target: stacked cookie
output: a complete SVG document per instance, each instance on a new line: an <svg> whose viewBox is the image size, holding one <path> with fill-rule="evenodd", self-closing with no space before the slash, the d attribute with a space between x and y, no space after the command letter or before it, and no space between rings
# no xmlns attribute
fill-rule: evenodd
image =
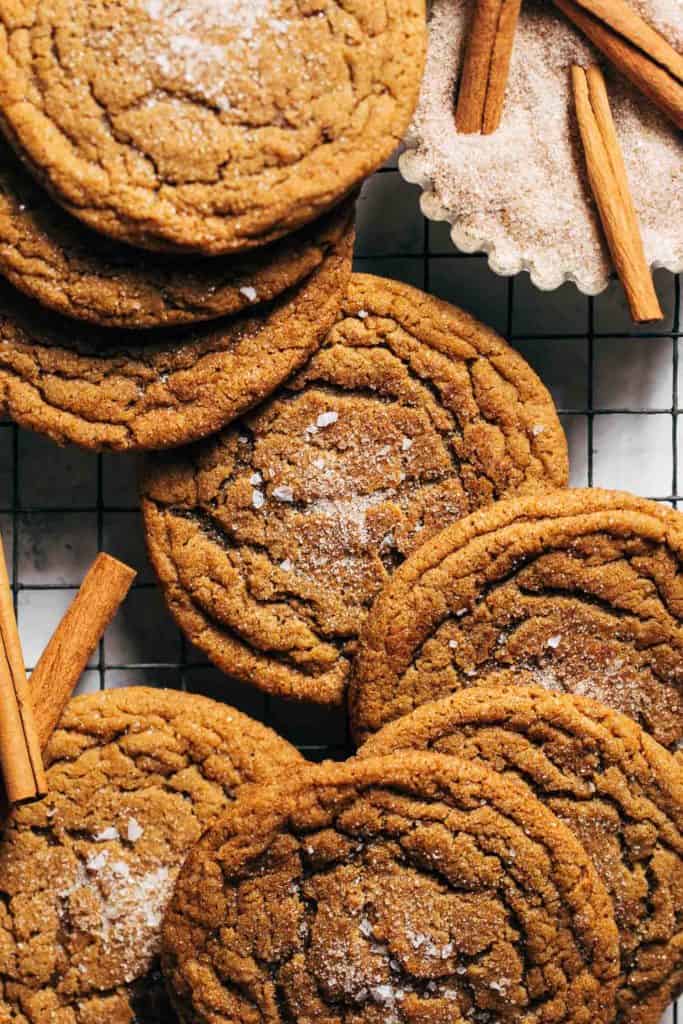
<svg viewBox="0 0 683 1024"><path fill-rule="evenodd" d="M299 5L288 0L266 0L257 4L128 0L114 6L95 0L27 4L19 11L9 0L0 4L0 120L5 137L0 149L0 272L7 278L0 291L0 404L18 423L84 447L115 450L160 448L196 440L218 429L269 394L318 347L335 318L348 281L353 233L351 196L362 179L384 161L402 137L416 101L425 47L424 4L419 0L392 0L380 10L364 2L347 11L330 4Z"/></svg>
<svg viewBox="0 0 683 1024"><path fill-rule="evenodd" d="M418 0L355 1L229 0L13 3L0 0L0 118L6 141L0 163L0 401L17 421L61 440L99 449L172 449L148 456L141 501L150 553L170 610L189 639L225 672L274 695L344 706L360 750L343 764L308 765L286 741L233 709L187 694L124 688L72 701L46 751L49 797L14 813L0 847L0 1021L21 1024L172 1024L177 1015L186 1024L517 1024L652 1024L683 987L683 773L676 752L683 738L683 533L679 514L625 494L569 490L566 443L550 396L531 369L502 339L461 311L408 286L350 272L353 190L401 138L416 97L424 40L424 13Z"/></svg>

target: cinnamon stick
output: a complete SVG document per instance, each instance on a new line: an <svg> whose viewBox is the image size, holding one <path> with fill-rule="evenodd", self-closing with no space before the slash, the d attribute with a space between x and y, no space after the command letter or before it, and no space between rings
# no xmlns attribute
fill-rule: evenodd
<svg viewBox="0 0 683 1024"><path fill-rule="evenodd" d="M476 0L474 12L466 49L455 116L456 128L461 132L490 134L498 128L501 119L515 35L522 0Z"/></svg>
<svg viewBox="0 0 683 1024"><path fill-rule="evenodd" d="M599 68L593 66L586 70L578 66L572 66L572 81L579 128L585 154L588 176L610 251L627 296L632 317L638 323L650 322L663 317L645 255L637 215L630 192L626 169L613 122L603 76Z"/></svg>
<svg viewBox="0 0 683 1024"><path fill-rule="evenodd" d="M0 541L0 758L7 797L10 804L18 804L38 799L46 794L47 788L40 747L27 681L3 548Z"/></svg>
<svg viewBox="0 0 683 1024"><path fill-rule="evenodd" d="M75 687L100 639L128 592L136 575L132 568L105 553L100 553L86 574L79 590L45 649L31 676L30 686L39 740L42 748L46 745Z"/></svg>
<svg viewBox="0 0 683 1024"><path fill-rule="evenodd" d="M625 0L554 0L556 5L630 81L669 117L679 129L683 129L683 57L651 26L633 10Z"/></svg>

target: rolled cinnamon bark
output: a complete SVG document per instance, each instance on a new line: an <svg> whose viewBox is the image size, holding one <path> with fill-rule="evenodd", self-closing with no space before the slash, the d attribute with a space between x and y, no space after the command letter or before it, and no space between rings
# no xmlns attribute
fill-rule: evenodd
<svg viewBox="0 0 683 1024"><path fill-rule="evenodd" d="M584 149L588 176L610 251L626 293L633 319L639 323L660 320L663 316L654 287L644 251L637 215L630 192L625 165L614 126L603 76L598 67L590 67L587 71L575 65L572 69L572 80L578 123Z"/></svg>
<svg viewBox="0 0 683 1024"><path fill-rule="evenodd" d="M632 83L670 118L679 129L683 129L683 57L674 50L662 36L621 0L554 0L555 4Z"/></svg>
<svg viewBox="0 0 683 1024"><path fill-rule="evenodd" d="M19 804L40 798L47 792L47 788L36 724L27 681L3 548L0 541L0 762L6 795L10 804Z"/></svg>
<svg viewBox="0 0 683 1024"><path fill-rule="evenodd" d="M522 0L476 0L464 61L455 116L456 126L459 132L491 134L500 125L516 29Z"/></svg>
<svg viewBox="0 0 683 1024"><path fill-rule="evenodd" d="M87 664L89 658L128 592L136 575L133 569L105 553L100 553L89 569L76 596L52 636L31 676L30 689L41 748L46 745L63 712L66 705Z"/></svg>

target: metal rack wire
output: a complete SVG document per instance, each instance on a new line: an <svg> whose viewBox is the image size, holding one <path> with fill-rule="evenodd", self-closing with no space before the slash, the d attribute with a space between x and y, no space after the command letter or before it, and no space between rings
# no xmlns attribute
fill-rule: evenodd
<svg viewBox="0 0 683 1024"><path fill-rule="evenodd" d="M418 212L416 191L401 180L394 164L388 165L369 180L360 201L356 268L403 278L428 290L442 293L477 313L477 300L515 346L533 362L543 378L550 376L563 345L572 344L581 357L573 368L561 363L571 390L586 397L584 402L557 405L570 437L574 484L605 484L596 464L596 454L609 461L610 453L603 450L599 421L623 417L651 418L668 419L668 451L661 445L647 456L661 468L668 463L667 483L647 496L674 504L680 501L678 463L679 439L679 347L681 336L681 281L662 272L657 283L668 315L661 331L623 329L617 289L606 312L603 298L582 298L568 285L562 295L543 296L523 278L501 280L490 272L484 257L457 254L441 226L429 223ZM42 489L35 496L29 484L58 450L44 442L27 453L26 434L9 421L0 422L0 527L11 533L11 558L15 602L26 650L35 651L49 638L50 621L28 613L28 598L45 591L62 592L64 603L77 582L55 572L50 562L36 556L27 580L25 560L19 554L32 529L65 516L88 520L94 550L112 549L106 525L114 517L126 517L127 526L141 532L134 518L135 494L129 483L134 461L129 456L72 454L73 463L61 472L67 486L57 502ZM145 640L144 615L133 657L121 656L119 647L104 640L83 684L86 689L122 684L127 678L194 690L233 701L278 728L314 757L344 755L347 743L342 715L272 701L222 677L169 624L164 652ZM656 343L661 368L663 345L669 347L670 399L661 404L661 382L643 392L640 404L612 395L608 406L600 404L596 386L596 352L599 345L618 339L621 374L628 379L634 348ZM149 572L135 583L130 601L158 606L159 598ZM519 330L519 310L533 310L535 330ZM626 453L630 473L638 472L637 455ZM132 560L145 565L140 537ZM566 331L556 330L557 318L569 323Z"/></svg>
<svg viewBox="0 0 683 1024"><path fill-rule="evenodd" d="M456 254L442 228L423 219L418 211L416 191L402 181L392 163L368 181L359 205L357 268L401 278L459 303L499 328L533 364L554 392L570 441L574 484L625 486L674 505L683 499L679 491L679 348L681 341L681 281L663 273L658 276L658 289L668 317L659 331L634 330L626 325L617 287L607 297L583 298L570 286L550 296L535 291L525 278L503 280L490 273L484 257ZM186 642L167 618L162 629L145 620L150 609L163 616L159 595L145 562L132 482L136 460L128 456L81 454L72 449L66 454L7 421L0 423L0 525L10 550L15 603L26 652L39 652L81 576L60 570L45 551L57 530L50 525L66 516L76 527L77 544L122 555L143 571L127 602L135 602L135 613L127 620L124 612L116 644L106 636L82 683L83 690L140 682L177 687L233 702L278 729L312 758L346 756L349 748L344 713L284 704L222 677ZM111 522L125 523L125 535L134 535L133 552L119 550ZM615 363L607 358L613 342L619 348L617 382L610 381ZM127 653L126 636L135 621L136 639L132 655ZM645 433L642 457L627 438ZM42 598L43 615L31 613L31 601ZM642 373L656 356L656 374ZM667 1018L677 1024L677 1011L672 1007ZM656 479L655 491L645 485Z"/></svg>

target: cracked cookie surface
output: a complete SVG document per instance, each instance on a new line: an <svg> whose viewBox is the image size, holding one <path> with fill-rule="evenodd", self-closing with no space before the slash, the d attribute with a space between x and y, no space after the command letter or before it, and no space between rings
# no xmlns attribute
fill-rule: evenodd
<svg viewBox="0 0 683 1024"><path fill-rule="evenodd" d="M407 286L366 275L354 275L339 318L322 347L272 399L216 437L195 447L150 458L142 489L148 548L171 611L189 638L226 672L280 695L338 704L343 696L357 637L370 604L397 564L444 525L504 495L566 483L566 445L550 396L528 365L494 333L459 310Z"/></svg>
<svg viewBox="0 0 683 1024"><path fill-rule="evenodd" d="M153 331L126 331L75 322L45 310L6 284L0 284L0 408L21 425L44 433L60 443L71 442L86 448L119 450L161 448L186 443L217 430L271 393L291 373L319 346L336 316L350 276L353 230L348 228L339 243L308 278L274 302L246 315L199 325Z"/></svg>
<svg viewBox="0 0 683 1024"><path fill-rule="evenodd" d="M161 921L180 866L207 826L228 807L242 784L263 782L303 761L297 751L268 728L229 707L198 696L138 687L79 697L70 703L45 752L49 794L42 802L16 810L0 843L0 1020L20 1024L169 1024L174 1015L168 1005L158 968Z"/></svg>
<svg viewBox="0 0 683 1024"><path fill-rule="evenodd" d="M351 716L359 740L416 707L480 681L492 672L499 683L524 683L586 695L629 715L664 745L675 750L683 738L683 517L665 506L624 493L592 490L569 490L496 504L443 531L406 561L377 600L367 621L351 691Z"/></svg>
<svg viewBox="0 0 683 1024"><path fill-rule="evenodd" d="M657 1024L667 1005L683 991L683 771L674 759L627 717L586 698L523 687L478 686L421 707L379 731L359 752L359 757L375 757L408 749L429 750L468 759L515 776L572 830L590 856L611 897L620 934L621 978L617 1000L618 1020L632 1024Z"/></svg>
<svg viewBox="0 0 683 1024"><path fill-rule="evenodd" d="M91 227L128 242L150 248L182 248L214 255L263 245L316 218L347 194L393 152L406 130L417 99L426 43L425 0L194 0L179 5L171 0L32 0L20 5L0 0L0 113L7 136L61 203Z"/></svg>
<svg viewBox="0 0 683 1024"><path fill-rule="evenodd" d="M297 769L286 786L264 787L245 796L204 836L183 867L163 928L162 963L172 994L187 1024L328 1021L332 1024L453 1024L460 1021L607 1023L613 1013L618 960L617 934L608 897L585 852L565 826L518 784L476 764L438 754L411 751L391 756Z"/></svg>
<svg viewBox="0 0 683 1024"><path fill-rule="evenodd" d="M64 315L107 326L131 328L149 328L196 322L239 313L257 304L273 300L313 272L339 241L352 220L353 203L349 200L314 223L279 241L244 255L193 259L140 251L96 233L68 214L28 175L7 144L0 142L0 270L12 284L30 297Z"/></svg>

